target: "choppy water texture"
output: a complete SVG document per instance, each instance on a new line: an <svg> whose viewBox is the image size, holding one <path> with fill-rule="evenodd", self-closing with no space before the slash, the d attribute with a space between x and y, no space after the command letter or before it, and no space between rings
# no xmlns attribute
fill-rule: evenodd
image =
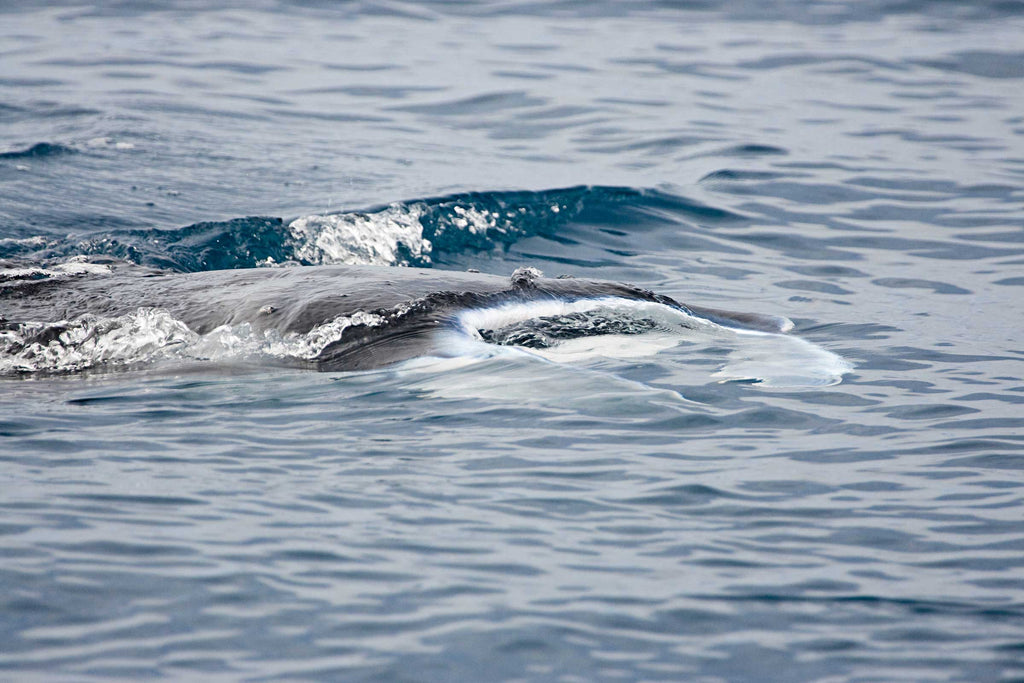
<svg viewBox="0 0 1024 683"><path fill-rule="evenodd" d="M573 327L578 317L489 330L493 344L534 339L532 351L446 358L362 373L320 373L266 363L270 346L298 341L247 337L241 328L202 341L149 309L126 321L78 321L80 365L43 373L8 365L0 387L0 678L15 680L249 680L1004 681L1024 679L1024 327L1024 7L1019 3L582 3L553 1L524 3L233 3L206 11L196 3L32 4L0 7L0 280L98 277L105 257L178 272L363 263L510 274L517 268L634 283L685 302L792 318L792 337L668 332L647 310L629 335L584 336L549 349L552 325ZM814 360L839 356L854 368L838 383L803 381ZM150 354L178 344L151 335L161 330L192 345L190 354ZM10 326L1 331L6 362L22 351Z"/></svg>

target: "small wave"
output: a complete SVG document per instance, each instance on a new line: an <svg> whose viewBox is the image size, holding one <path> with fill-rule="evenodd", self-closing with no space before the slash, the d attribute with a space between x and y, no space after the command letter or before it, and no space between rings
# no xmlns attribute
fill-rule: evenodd
<svg viewBox="0 0 1024 683"><path fill-rule="evenodd" d="M659 191L627 188L581 186L541 191L473 192L396 203L361 211L306 215L287 222L277 217L255 216L195 224L176 229L119 229L81 237L0 240L0 258L16 258L37 264L83 255L101 255L177 272L189 272L287 265L394 265L426 267L454 263L467 254L500 252L516 242L531 237L542 237L565 243L587 243L600 247L621 225L640 232L650 225L675 227L680 219L705 224L731 223L744 218L730 212Z"/></svg>
<svg viewBox="0 0 1024 683"><path fill-rule="evenodd" d="M15 159L46 158L76 153L78 151L73 148L64 145L46 142L40 142L26 148L16 149L0 152L0 159Z"/></svg>
<svg viewBox="0 0 1024 683"><path fill-rule="evenodd" d="M296 261L317 264L358 264L428 266L450 254L493 251L528 236L554 234L558 228L580 212L587 198L601 197L605 188L579 187L538 192L511 192L469 193L393 204L379 209L362 212L306 216L289 223Z"/></svg>
<svg viewBox="0 0 1024 683"><path fill-rule="evenodd" d="M65 262L43 267L39 266L19 267L4 267L0 264L0 283L22 280L38 280L52 278L86 275L104 275L112 272L107 264L89 262L86 257L74 257Z"/></svg>
<svg viewBox="0 0 1024 683"><path fill-rule="evenodd" d="M1024 78L1024 52L1003 52L974 50L954 53L941 59L930 59L916 60L921 65L949 72L968 74L985 78L998 79L1019 79Z"/></svg>
<svg viewBox="0 0 1024 683"><path fill-rule="evenodd" d="M473 192L393 204L369 211L306 216L292 221L288 226L293 259L303 264L352 264L403 265L423 267L449 262L463 254L500 251L524 238L545 237L573 243L592 225L624 224L636 228L652 221L668 221L664 216L690 217L695 221L716 223L742 220L741 216L691 200L655 190L600 186L578 186L568 188L537 191Z"/></svg>
<svg viewBox="0 0 1024 683"><path fill-rule="evenodd" d="M248 268L290 262L293 258L289 236L282 219L270 217L246 217L226 221L204 222L173 230L116 230L82 239L73 236L61 239L38 236L29 238L0 240L0 258L17 259L21 262L46 264L54 261L86 256L106 256L142 265L179 272Z"/></svg>

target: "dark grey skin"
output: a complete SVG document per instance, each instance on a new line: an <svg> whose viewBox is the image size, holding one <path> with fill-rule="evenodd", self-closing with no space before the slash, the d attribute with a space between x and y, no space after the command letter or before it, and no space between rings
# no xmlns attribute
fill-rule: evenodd
<svg viewBox="0 0 1024 683"><path fill-rule="evenodd" d="M788 321L772 316L731 312L681 304L668 297L628 285L601 281L541 277L528 269L519 269L511 278L477 273L376 266L332 266L275 268L176 273L111 262L111 273L0 280L0 325L10 328L20 323L72 321L83 315L120 316L142 307L162 308L202 335L222 325L249 323L257 330L304 333L325 322L361 311L380 315L386 322L375 325L355 325L345 330L342 339L327 346L312 364L318 369L333 371L377 368L432 352L433 332L452 324L454 312L504 303L557 299L570 301L606 296L661 303L727 326L771 332L784 332Z"/></svg>

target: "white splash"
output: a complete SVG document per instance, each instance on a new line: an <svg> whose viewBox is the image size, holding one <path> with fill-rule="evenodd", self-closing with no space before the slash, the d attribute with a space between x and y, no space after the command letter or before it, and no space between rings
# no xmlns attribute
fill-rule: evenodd
<svg viewBox="0 0 1024 683"><path fill-rule="evenodd" d="M341 316L316 326L306 333L281 333L274 330L257 331L248 323L231 326L223 325L202 336L186 353L193 358L219 361L270 358L270 359L312 361L329 345L341 339L346 329L355 325L374 326L384 323L384 318L375 314L360 311L348 316Z"/></svg>
<svg viewBox="0 0 1024 683"><path fill-rule="evenodd" d="M495 235L507 235L522 232L518 222L527 211L525 207L514 210L493 210L466 204L450 203L440 207L419 202L410 204L393 204L384 209L372 212L314 215L297 218L288 225L295 260L316 265L336 264L357 265L425 265L430 263L434 245L425 234L423 221L429 214L435 238L450 232L473 237L477 247L494 246L491 237ZM553 215L565 208L553 203L548 209Z"/></svg>
<svg viewBox="0 0 1024 683"><path fill-rule="evenodd" d="M108 265L88 262L87 256L76 256L63 263L46 267L41 266L22 268L0 268L0 281L32 279L38 279L84 275L107 275L112 272Z"/></svg>
<svg viewBox="0 0 1024 683"><path fill-rule="evenodd" d="M498 220L501 216L489 210L472 207L464 207L456 205L452 209L455 216L449 222L456 227L474 234L482 234L491 229L499 229Z"/></svg>
<svg viewBox="0 0 1024 683"><path fill-rule="evenodd" d="M420 219L426 208L421 205L397 205L372 213L313 215L296 219L288 225L296 260L318 265L335 264L358 265L403 265L402 251L420 264L429 262L432 245L423 235L423 228Z"/></svg>
<svg viewBox="0 0 1024 683"><path fill-rule="evenodd" d="M73 372L101 365L112 366L146 362L174 347L195 343L198 336L183 323L161 309L141 308L126 315L110 318L88 315L71 322L23 324L14 329L0 331L0 374L36 372Z"/></svg>
<svg viewBox="0 0 1024 683"><path fill-rule="evenodd" d="M312 361L330 344L341 339L346 329L355 325L376 326L385 320L380 316L364 312L339 317L321 324L304 334L256 330L248 323L231 326L221 326L201 336L163 309L140 308L133 312L118 317L83 316L75 320L52 323L25 323L0 332L0 375L46 372L74 372L99 367L111 368L170 359L227 362L272 360L285 361Z"/></svg>

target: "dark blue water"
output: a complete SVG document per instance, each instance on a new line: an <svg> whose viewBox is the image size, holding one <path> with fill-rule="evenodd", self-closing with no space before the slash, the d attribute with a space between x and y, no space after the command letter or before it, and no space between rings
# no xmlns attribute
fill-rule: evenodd
<svg viewBox="0 0 1024 683"><path fill-rule="evenodd" d="M1024 679L1024 12L1022 3L582 3L553 1L524 3L239 3L209 10L200 3L3 4L0 15L0 271L27 277L88 277L86 259L108 256L174 272L355 263L508 273L519 267L632 283L694 303L791 317L795 337L633 337L591 353L453 359L363 373L315 373L252 360L230 334L169 355L146 327L121 325L30 356L0 329L0 679L69 680L1005 681ZM817 364L837 353L853 366L837 385L823 380Z"/></svg>

